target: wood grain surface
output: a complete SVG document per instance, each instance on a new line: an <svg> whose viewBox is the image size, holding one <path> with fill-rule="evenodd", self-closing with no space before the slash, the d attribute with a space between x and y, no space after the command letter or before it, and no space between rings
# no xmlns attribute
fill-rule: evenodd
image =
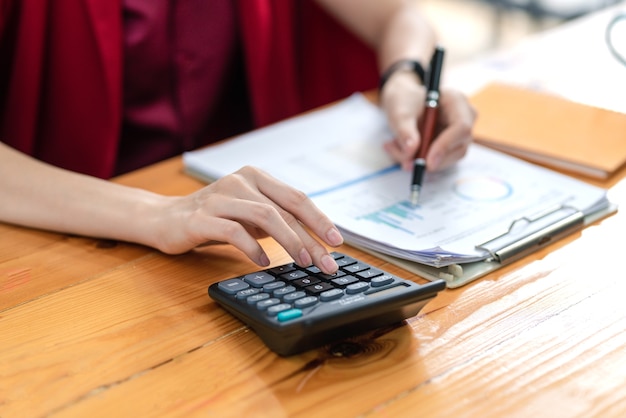
<svg viewBox="0 0 626 418"><path fill-rule="evenodd" d="M250 329L218 307L207 295L207 287L215 281L256 270L256 266L238 251L227 245L210 246L183 255L170 256L132 244L61 235L0 224L0 417L76 416L386 416L626 416L626 303L626 275L621 264L625 254L621 241L626 219L620 211L615 215L463 288L443 291L416 316L406 322L285 359L269 351ZM115 180L165 193L185 193L202 186L183 174L179 157ZM425 280L345 245L341 250L421 283ZM270 239L262 241L274 265L290 261L288 255ZM626 204L626 182L613 178L610 196L617 203Z"/></svg>

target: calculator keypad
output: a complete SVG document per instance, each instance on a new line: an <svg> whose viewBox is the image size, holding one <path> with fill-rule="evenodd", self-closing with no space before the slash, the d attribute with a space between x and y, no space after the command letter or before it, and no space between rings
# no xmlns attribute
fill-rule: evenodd
<svg viewBox="0 0 626 418"><path fill-rule="evenodd" d="M356 295L369 289L393 284L395 280L393 276L362 262L334 251L333 255L339 267L338 271L333 275L324 274L315 266L303 268L291 263L266 270L245 275L241 277L223 281L218 284L219 289L235 297L239 301L253 307L269 316L275 317L281 322L292 320L301 316L297 311L314 306L319 303L328 302L339 299L347 295ZM278 315L289 310L290 314Z"/></svg>

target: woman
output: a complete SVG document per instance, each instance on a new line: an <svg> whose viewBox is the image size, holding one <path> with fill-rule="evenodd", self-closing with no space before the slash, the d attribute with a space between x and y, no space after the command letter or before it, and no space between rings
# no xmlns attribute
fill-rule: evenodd
<svg viewBox="0 0 626 418"><path fill-rule="evenodd" d="M375 85L380 67L386 74L380 102L396 135L385 149L408 169L420 141L416 126L425 98L422 75L401 66L392 73L385 71L401 59L427 64L435 44L435 34L414 2L395 0L326 0L294 2L255 0L197 2L166 0L80 0L66 1L0 0L0 94L2 98L0 138L15 149L0 143L0 200L12 203L0 207L1 221L58 231L142 243L168 253L181 253L210 240L232 243L262 267L270 263L255 238L272 235L301 266L313 263L329 274L338 268L324 247L302 227L302 223L329 246L341 245L342 238L332 224L303 194L249 166L189 196L173 198L161 196L100 180L220 139L264 125ZM475 114L465 99L458 92L442 91L440 128L426 160L433 171L450 165L465 155Z"/></svg>

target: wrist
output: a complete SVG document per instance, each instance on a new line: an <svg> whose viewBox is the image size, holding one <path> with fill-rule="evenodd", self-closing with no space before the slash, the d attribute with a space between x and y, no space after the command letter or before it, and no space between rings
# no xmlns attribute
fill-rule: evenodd
<svg viewBox="0 0 626 418"><path fill-rule="evenodd" d="M169 234L168 228L174 222L171 218L171 208L176 197L162 195L141 189L127 188L124 196L119 196L120 200L117 205L119 216L118 220L112 220L109 232L112 238L148 246L161 251L168 240Z"/></svg>
<svg viewBox="0 0 626 418"><path fill-rule="evenodd" d="M169 254L179 253L176 243L180 238L180 234L184 234L183 225L180 221L181 214L177 203L182 199L177 196L167 196L156 194L151 195L146 195L142 200L137 203L135 216L139 219L142 219L141 225L137 226L135 230L136 235L133 237L133 241L156 249L162 252Z"/></svg>

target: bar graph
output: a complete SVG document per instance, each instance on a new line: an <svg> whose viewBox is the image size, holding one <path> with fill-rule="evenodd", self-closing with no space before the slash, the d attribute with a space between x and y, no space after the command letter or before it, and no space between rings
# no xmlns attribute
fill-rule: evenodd
<svg viewBox="0 0 626 418"><path fill-rule="evenodd" d="M358 220L366 220L378 224L383 224L414 236L414 232L406 226L413 222L422 221L423 217L417 212L418 207L413 207L409 201L401 201L380 210L357 217Z"/></svg>

